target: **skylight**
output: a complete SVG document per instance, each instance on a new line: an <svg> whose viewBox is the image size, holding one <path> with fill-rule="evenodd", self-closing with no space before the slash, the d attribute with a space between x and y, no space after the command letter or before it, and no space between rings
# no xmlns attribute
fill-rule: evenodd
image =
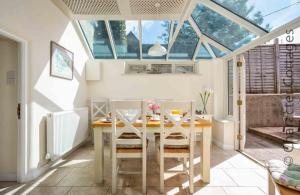
<svg viewBox="0 0 300 195"><path fill-rule="evenodd" d="M164 20L165 21L155 20L145 20L143 21L142 22L142 54L144 59L165 59L166 57L167 56L158 57L148 56L148 51L151 46L157 42L158 42L167 49L168 49L168 45L170 28L170 21Z"/></svg>
<svg viewBox="0 0 300 195"><path fill-rule="evenodd" d="M179 18L164 20L106 20L80 20L79 23L89 47L95 59L117 59L166 60L170 59L177 60L193 60L219 58L249 43L253 40L268 33L268 32L285 24L300 16L300 0L273 0L270 7L270 1L262 0L199 0L186 17L186 21L182 24ZM167 55L156 57L147 55L150 48L157 42L168 50Z"/></svg>
<svg viewBox="0 0 300 195"><path fill-rule="evenodd" d="M169 58L172 59L192 59L199 39L193 28L191 26L187 20L183 25L171 49Z"/></svg>
<svg viewBox="0 0 300 195"><path fill-rule="evenodd" d="M140 58L139 39L138 21L110 21L110 27L114 42L116 53L118 59L138 59Z"/></svg>
<svg viewBox="0 0 300 195"><path fill-rule="evenodd" d="M96 21L92 20L90 21L79 21L87 42L95 59L112 59L114 58L107 30L104 21Z"/></svg>
<svg viewBox="0 0 300 195"><path fill-rule="evenodd" d="M210 37L216 41L220 43L231 50L234 50L248 43L256 37L256 35L250 32L239 25L210 9L206 7L201 4L198 4L192 13L192 17L198 26L202 33Z"/></svg>
<svg viewBox="0 0 300 195"><path fill-rule="evenodd" d="M265 29L269 31L275 29L280 26L294 19L300 15L300 0L274 0L270 1L264 0L247 0L249 1L241 0L234 0L236 1L228 0L213 0L213 1L226 8L238 15L247 19Z"/></svg>

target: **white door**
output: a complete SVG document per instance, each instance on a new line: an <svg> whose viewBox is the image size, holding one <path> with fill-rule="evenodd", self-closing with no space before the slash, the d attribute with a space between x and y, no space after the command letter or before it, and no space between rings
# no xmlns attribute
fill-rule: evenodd
<svg viewBox="0 0 300 195"><path fill-rule="evenodd" d="M0 37L0 117L0 158L0 181L16 181L17 177L17 157L18 135L18 130L17 107L18 103L17 99L18 95L18 86L17 82L18 72L18 43L12 40L8 39L4 37Z"/></svg>

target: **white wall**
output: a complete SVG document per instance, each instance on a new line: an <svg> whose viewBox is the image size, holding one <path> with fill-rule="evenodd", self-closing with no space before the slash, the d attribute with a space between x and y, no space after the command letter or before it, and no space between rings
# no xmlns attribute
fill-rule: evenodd
<svg viewBox="0 0 300 195"><path fill-rule="evenodd" d="M0 29L6 31L22 38L28 42L28 79L28 90L29 99L28 106L28 153L28 178L32 177L38 174L38 168L44 167L47 162L45 159L46 149L46 128L45 117L47 113L52 112L71 109L74 107L80 107L86 105L87 95L87 88L84 75L84 64L88 57L72 24L68 18L49 0L11 0L7 1L1 1L0 12ZM74 52L74 78L72 81L51 77L49 75L49 67L50 45L51 40L55 41L70 50Z"/></svg>
<svg viewBox="0 0 300 195"><path fill-rule="evenodd" d="M214 81L214 70L223 65L212 60L199 62L199 71L200 75L124 75L124 61L103 61L97 60L101 66L101 81L88 81L89 97L106 97L112 99L150 98L167 99L196 99L199 105L200 98L198 93L206 87L213 88L218 85ZM214 99L213 95L210 99L208 107L208 112L213 114L213 103ZM217 92L219 98L219 92Z"/></svg>
<svg viewBox="0 0 300 195"><path fill-rule="evenodd" d="M16 180L17 168L17 140L18 136L17 125L17 118L16 114L17 102L17 85L15 81L15 84L7 84L7 72L11 71L15 71L17 76L18 54L18 43L11 40L5 39L0 37L0 114L1 117L0 124L0 181L3 180L5 181L10 180Z"/></svg>

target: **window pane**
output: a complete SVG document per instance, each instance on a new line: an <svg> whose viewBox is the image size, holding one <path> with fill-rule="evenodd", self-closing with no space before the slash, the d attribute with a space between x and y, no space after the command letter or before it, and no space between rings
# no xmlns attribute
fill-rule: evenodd
<svg viewBox="0 0 300 195"><path fill-rule="evenodd" d="M274 0L270 1L262 0L247 0L249 1L241 0L234 0L236 1L228 0L213 0L235 13L249 20L263 28L267 30L274 29L294 19L300 15L300 1L288 0Z"/></svg>
<svg viewBox="0 0 300 195"><path fill-rule="evenodd" d="M104 21L97 21L91 20L89 21L79 21L81 27L84 35L86 39L94 57L94 58L99 59L111 59L113 58L113 54L108 35L106 27Z"/></svg>
<svg viewBox="0 0 300 195"><path fill-rule="evenodd" d="M167 49L168 47L169 36L170 26L170 22L165 20L164 21L154 20L144 20L146 21L142 21L142 48L143 58L148 59L165 59L166 57L167 56L157 57L149 56L148 53L149 48L155 44L157 42L158 42Z"/></svg>
<svg viewBox="0 0 300 195"><path fill-rule="evenodd" d="M211 59L212 57L211 56L204 45L202 43L200 47L200 48L196 57L196 59Z"/></svg>
<svg viewBox="0 0 300 195"><path fill-rule="evenodd" d="M124 59L136 59L140 57L139 46L139 40L138 25L138 21L110 21L110 26L114 41L117 57L117 58Z"/></svg>
<svg viewBox="0 0 300 195"><path fill-rule="evenodd" d="M222 57L227 54L223 52L217 48L212 45L209 44L211 48L216 56L217 57Z"/></svg>
<svg viewBox="0 0 300 195"><path fill-rule="evenodd" d="M229 60L231 61L228 61L228 115L233 115L233 60Z"/></svg>
<svg viewBox="0 0 300 195"><path fill-rule="evenodd" d="M192 16L195 21L202 32L204 34L208 36L227 47L232 50L234 50L248 43L257 36L243 28L237 24L208 8L200 4L198 4L194 10Z"/></svg>
<svg viewBox="0 0 300 195"><path fill-rule="evenodd" d="M194 30L189 23L189 22L185 21L183 25L172 47L170 51L169 58L172 59L192 59L195 49L199 40L198 36L197 35Z"/></svg>

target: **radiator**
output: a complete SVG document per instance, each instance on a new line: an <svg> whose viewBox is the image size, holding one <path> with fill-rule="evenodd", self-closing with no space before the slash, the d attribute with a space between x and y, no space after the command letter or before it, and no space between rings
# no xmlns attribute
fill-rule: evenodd
<svg viewBox="0 0 300 195"><path fill-rule="evenodd" d="M69 111L55 112L47 115L47 159L56 160L80 144L87 139L89 135L88 120L88 107L79 108Z"/></svg>

